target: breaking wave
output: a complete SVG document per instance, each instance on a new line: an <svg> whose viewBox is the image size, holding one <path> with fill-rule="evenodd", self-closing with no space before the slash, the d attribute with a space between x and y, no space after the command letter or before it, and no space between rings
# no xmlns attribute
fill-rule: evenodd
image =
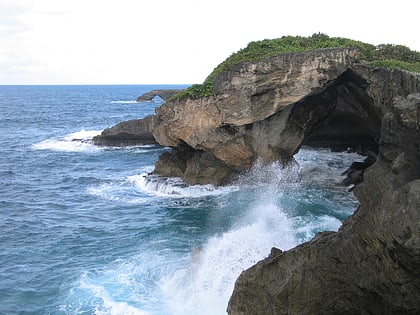
<svg viewBox="0 0 420 315"><path fill-rule="evenodd" d="M213 185L195 185L191 186L186 184L179 178L167 178L156 175L150 175L146 173L141 174L128 177L129 182L133 183L138 190L150 196L160 197L181 198L196 198L208 196L215 196L232 192L239 188L234 186L222 187L216 187Z"/></svg>
<svg viewBox="0 0 420 315"><path fill-rule="evenodd" d="M68 152L95 152L101 149L93 145L92 140L93 137L100 134L103 130L82 130L77 132L71 133L63 137L47 139L32 145L32 148L36 150L48 150Z"/></svg>

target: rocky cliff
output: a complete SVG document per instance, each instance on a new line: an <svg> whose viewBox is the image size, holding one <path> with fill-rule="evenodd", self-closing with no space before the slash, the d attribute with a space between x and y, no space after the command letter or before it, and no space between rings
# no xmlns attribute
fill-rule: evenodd
<svg viewBox="0 0 420 315"><path fill-rule="evenodd" d="M361 151L377 151L382 117L391 107L393 98L398 95L406 96L410 93L420 91L419 76L404 71L373 68L360 62L358 48L339 48L278 55L255 62L245 63L233 67L216 77L213 96L196 99L186 98L168 101L157 109L157 124L153 134L158 143L175 148L171 153L165 153L156 166L155 173L167 176L180 176L190 183L206 183L223 184L240 172L250 168L257 157L267 162L277 160L289 161L303 144L326 146L339 149L351 148Z"/></svg>
<svg viewBox="0 0 420 315"><path fill-rule="evenodd" d="M157 144L152 133L157 121L157 117L153 114L142 119L136 119L122 122L110 128L106 128L101 134L93 138L93 142L95 145L108 146L126 146L152 144Z"/></svg>
<svg viewBox="0 0 420 315"><path fill-rule="evenodd" d="M237 281L228 308L228 314L420 314L420 98L420 94L413 94L406 98L396 97L393 107L383 116L378 161L366 172L364 182L357 187L355 192L360 202L360 206L353 216L348 219L337 233L327 232L318 234L313 240L286 252L274 249L269 257L242 273Z"/></svg>

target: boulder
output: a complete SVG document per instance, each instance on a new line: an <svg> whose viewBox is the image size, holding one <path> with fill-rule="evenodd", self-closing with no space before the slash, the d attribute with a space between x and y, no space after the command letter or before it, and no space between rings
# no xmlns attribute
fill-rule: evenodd
<svg viewBox="0 0 420 315"><path fill-rule="evenodd" d="M355 193L360 202L359 208L343 225L338 232L321 232L312 240L288 251L283 252L277 251L241 274L237 281L228 306L228 313L232 315L248 314L420 314L420 98L420 94L413 94L406 97L396 97L395 102L384 116L382 122L378 159L365 173L363 183L356 187Z"/></svg>

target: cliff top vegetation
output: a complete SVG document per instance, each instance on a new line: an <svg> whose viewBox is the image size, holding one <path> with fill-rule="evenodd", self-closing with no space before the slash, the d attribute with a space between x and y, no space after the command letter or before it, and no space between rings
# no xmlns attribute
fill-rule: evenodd
<svg viewBox="0 0 420 315"><path fill-rule="evenodd" d="M215 68L202 84L195 84L170 99L181 99L185 97L197 98L205 96L209 96L213 95L214 80L217 75L237 64L256 61L269 57L285 53L305 51L326 48L358 47L361 51L360 58L373 66L387 68L396 68L414 72L420 72L420 52L410 50L407 46L400 45L386 44L374 45L350 39L338 37L329 37L327 34L317 33L309 37L293 36L285 36L275 39L266 39L259 41L250 42L246 47L233 54Z"/></svg>

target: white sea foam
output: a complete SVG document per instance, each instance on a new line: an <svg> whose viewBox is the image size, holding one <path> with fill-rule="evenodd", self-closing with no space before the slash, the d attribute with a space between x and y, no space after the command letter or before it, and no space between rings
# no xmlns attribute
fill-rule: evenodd
<svg viewBox="0 0 420 315"><path fill-rule="evenodd" d="M324 215L319 217L310 216L306 217L298 217L294 218L294 222L293 226L294 232L296 236L300 243L312 239L318 232L327 231L337 231L343 223L336 218L328 215Z"/></svg>
<svg viewBox="0 0 420 315"><path fill-rule="evenodd" d="M137 189L133 189L131 178L133 176L129 176L128 178L110 180L99 185L92 186L87 188L87 193L108 200L115 202L119 202L128 204L139 205L144 204L150 202L150 198L141 193L139 193ZM148 172L153 171L153 166L146 166L141 168L141 171Z"/></svg>
<svg viewBox="0 0 420 315"><path fill-rule="evenodd" d="M250 178L243 177L241 181L250 184L253 178L257 188L262 182L266 184L263 189L257 189L258 198L245 209L238 213L238 220L229 231L211 238L200 248L195 251L188 266L163 279L161 283L162 291L171 314L194 314L199 310L200 314L225 314L227 303L233 289L235 281L241 272L267 256L273 246L286 250L298 245L293 226L293 220L288 217L278 203L278 199L284 190L285 182L296 179L296 169L289 169L276 164L263 165L258 163L249 174Z"/></svg>
<svg viewBox="0 0 420 315"><path fill-rule="evenodd" d="M302 172L308 180L312 182L337 184L341 182L344 177L340 175L351 166L352 163L357 161L360 162L366 158L358 153L338 152L333 152L329 149L315 149L304 147L294 157L302 168ZM312 180L316 177L316 181Z"/></svg>
<svg viewBox="0 0 420 315"><path fill-rule="evenodd" d="M95 307L94 314L99 315L147 315L148 313L141 311L135 307L129 305L128 303L119 301L115 301L115 299L111 297L106 287L90 283L88 283L85 279L81 281L80 288L84 289L88 291L88 295L94 296L99 302L97 306Z"/></svg>
<svg viewBox="0 0 420 315"><path fill-rule="evenodd" d="M290 220L274 205L260 205L256 210L259 215L256 221L211 238L202 248L196 250L188 267L177 271L170 277L162 280L161 286L171 314L194 314L198 310L203 314L224 314L228 300L233 290L235 281L242 271L267 256L273 246L288 249L296 245Z"/></svg>
<svg viewBox="0 0 420 315"><path fill-rule="evenodd" d="M238 189L236 186L222 187L216 187L212 185L193 185L191 186L186 184L179 178L167 178L155 175L150 175L146 173L141 174L128 177L128 181L134 184L137 189L147 195L158 197L183 198L196 198L208 196L214 196L228 193Z"/></svg>
<svg viewBox="0 0 420 315"><path fill-rule="evenodd" d="M162 300L154 285L166 270L171 267L168 263L168 257L143 247L143 249L138 255L134 255L126 259L117 260L110 265L92 272L84 271L79 278L71 287L68 291L68 295L63 298L61 310L67 314L84 314L88 309L90 313L101 315L126 315L171 314L162 312Z"/></svg>
<svg viewBox="0 0 420 315"><path fill-rule="evenodd" d="M268 189L277 191L278 189L289 188L299 182L301 177L301 168L299 164L293 163L284 165L280 162L264 163L260 158L254 164L249 171L242 175L237 181L238 185L245 186L263 187Z"/></svg>
<svg viewBox="0 0 420 315"><path fill-rule="evenodd" d="M63 137L59 138L53 138L42 141L34 144L31 148L38 150L48 150L70 152L95 152L101 149L93 145L91 141L93 137L100 134L102 130L82 130L77 132L71 133Z"/></svg>
<svg viewBox="0 0 420 315"><path fill-rule="evenodd" d="M199 310L200 314L225 314L227 303L233 289L235 280L243 270L251 266L268 255L272 247L277 247L283 250L287 250L299 244L312 238L319 231L331 230L336 231L341 225L341 221L334 217L327 215L309 217L296 215L292 217L287 215L287 209L283 209L287 198L299 198L301 189L305 189L301 182L311 163L326 162L320 166L326 169L333 167L332 171L325 176L325 180L331 180L337 178L342 170L346 168L358 155L349 156L336 154L328 166L328 158L331 158L331 152L318 154L304 151L297 157L301 165L292 164L286 167L278 163L265 164L259 160L250 171L239 179L238 184L242 189L246 188L250 193L256 197L246 208L239 211L236 222L230 230L220 235L212 237L200 248L193 253L190 264L186 267L175 272L161 281L162 291L171 314L194 314Z"/></svg>
<svg viewBox="0 0 420 315"><path fill-rule="evenodd" d="M149 199L136 193L131 187L127 186L125 182L117 181L109 183L104 183L100 185L94 186L87 188L87 193L109 201L120 203L130 204L135 205L139 205L147 203Z"/></svg>

